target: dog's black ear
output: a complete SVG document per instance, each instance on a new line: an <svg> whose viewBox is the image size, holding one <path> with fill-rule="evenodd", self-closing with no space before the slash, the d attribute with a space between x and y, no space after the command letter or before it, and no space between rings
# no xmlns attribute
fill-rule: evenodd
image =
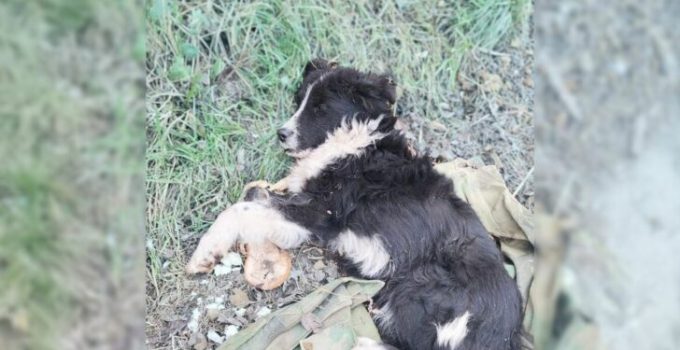
<svg viewBox="0 0 680 350"><path fill-rule="evenodd" d="M381 100L385 102L389 105L393 105L396 101L396 84L392 78L388 75L369 75L358 84L356 85L357 93L364 97Z"/></svg>
<svg viewBox="0 0 680 350"><path fill-rule="evenodd" d="M318 70L328 70L336 68L338 66L337 62L325 60L326 59L317 58L308 62L305 66L303 73L303 78L307 77L311 73Z"/></svg>

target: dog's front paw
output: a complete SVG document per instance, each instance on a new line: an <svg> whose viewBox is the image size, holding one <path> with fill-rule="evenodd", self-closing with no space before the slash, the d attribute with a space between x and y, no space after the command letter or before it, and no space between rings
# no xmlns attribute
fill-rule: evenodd
<svg viewBox="0 0 680 350"><path fill-rule="evenodd" d="M272 186L269 182L263 180L259 180L255 181L249 183L244 186L242 193L242 200L250 201L249 197L251 197L255 194L265 192Z"/></svg>
<svg viewBox="0 0 680 350"><path fill-rule="evenodd" d="M219 259L216 254L209 253L200 257L192 258L185 268L186 273L190 274L207 273L212 272L216 264Z"/></svg>
<svg viewBox="0 0 680 350"><path fill-rule="evenodd" d="M288 188L288 178L286 177L273 184L263 180L254 181L246 184L243 190L243 197L247 198L249 192L253 192L253 189L259 189L264 190L268 192L283 193L287 192Z"/></svg>
<svg viewBox="0 0 680 350"><path fill-rule="evenodd" d="M287 192L288 188L288 177L287 177L280 180L276 183L272 185L270 185L268 189L273 192L282 193L283 193Z"/></svg>
<svg viewBox="0 0 680 350"><path fill-rule="evenodd" d="M202 236L198 245L185 268L185 271L190 274L203 273L208 273L212 271L215 266L236 242L238 236L236 232L230 228L235 220L234 215L234 210L230 208L219 215L216 221L212 224L207 233Z"/></svg>
<svg viewBox="0 0 680 350"><path fill-rule="evenodd" d="M270 183L264 180L256 180L258 181L254 181L250 182L244 186L244 188L243 192L246 193L249 189L257 187L259 188L268 189L271 185Z"/></svg>
<svg viewBox="0 0 680 350"><path fill-rule="evenodd" d="M203 236L185 268L186 273L191 274L206 273L210 273L228 251L230 247L225 248L225 245L230 243L220 242L218 236L207 234Z"/></svg>

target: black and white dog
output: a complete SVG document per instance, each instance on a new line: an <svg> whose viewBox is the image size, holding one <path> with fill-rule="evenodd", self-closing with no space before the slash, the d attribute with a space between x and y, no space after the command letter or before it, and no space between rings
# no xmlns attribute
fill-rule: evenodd
<svg viewBox="0 0 680 350"><path fill-rule="evenodd" d="M220 246L197 256L209 267L238 240L249 242L267 239L285 249L297 247L306 240L315 240L341 255L341 262L353 276L382 280L387 283L375 298L375 318L385 345L362 339L355 349L493 349L520 349L522 320L521 297L514 282L505 271L500 251L471 208L455 195L451 180L436 172L429 160L410 151L402 132L395 129L396 119L392 112L396 92L395 85L389 77L341 67L323 60L314 60L305 67L303 81L296 95L297 111L278 132L278 138L288 154L296 158L296 163L282 183L287 190L283 193L260 188L249 189L244 202L237 203L221 214L202 240L215 240Z"/></svg>

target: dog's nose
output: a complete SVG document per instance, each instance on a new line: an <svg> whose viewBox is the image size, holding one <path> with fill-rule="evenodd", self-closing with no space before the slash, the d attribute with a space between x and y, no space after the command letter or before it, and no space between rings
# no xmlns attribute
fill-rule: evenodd
<svg viewBox="0 0 680 350"><path fill-rule="evenodd" d="M285 140L293 134L292 130L285 128L281 128L277 130L277 134L279 141L283 142L287 141Z"/></svg>

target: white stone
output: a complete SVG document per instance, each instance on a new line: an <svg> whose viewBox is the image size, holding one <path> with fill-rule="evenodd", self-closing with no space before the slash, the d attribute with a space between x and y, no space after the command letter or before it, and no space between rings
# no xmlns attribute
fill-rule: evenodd
<svg viewBox="0 0 680 350"><path fill-rule="evenodd" d="M198 329L198 318L200 317L200 313L197 307L192 310L192 315L190 320L188 324L187 323L187 328L193 332L196 332Z"/></svg>
<svg viewBox="0 0 680 350"><path fill-rule="evenodd" d="M262 307L256 314L256 315L258 318L266 316L270 314L271 313L271 309L267 307Z"/></svg>
<svg viewBox="0 0 680 350"><path fill-rule="evenodd" d="M231 268L244 265L241 257L239 253L233 252L231 252L227 254L222 258L221 263L222 264Z"/></svg>
<svg viewBox="0 0 680 350"><path fill-rule="evenodd" d="M219 335L216 331L212 330L210 330L207 334L207 338L212 341L218 344L220 344L224 342L225 338Z"/></svg>
<svg viewBox="0 0 680 350"><path fill-rule="evenodd" d="M239 329L239 327L235 325L229 325L225 327L225 339L227 339L232 336L238 333Z"/></svg>

